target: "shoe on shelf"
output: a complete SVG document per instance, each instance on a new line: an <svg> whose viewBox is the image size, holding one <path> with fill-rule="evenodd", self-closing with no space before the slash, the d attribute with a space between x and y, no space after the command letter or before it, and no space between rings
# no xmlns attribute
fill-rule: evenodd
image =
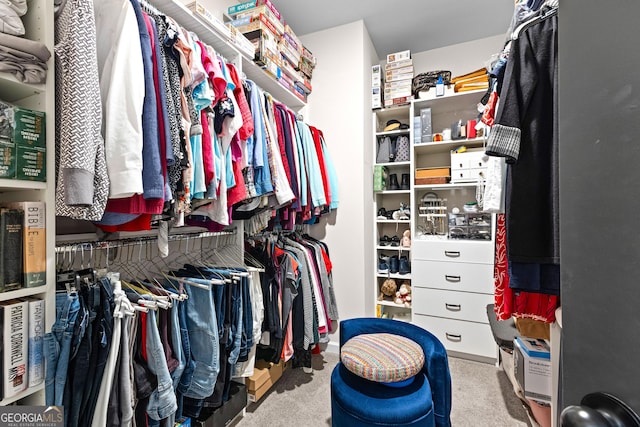
<svg viewBox="0 0 640 427"><path fill-rule="evenodd" d="M399 272L399 259L397 255L394 255L389 258L389 273L394 274Z"/></svg>
<svg viewBox="0 0 640 427"><path fill-rule="evenodd" d="M378 260L378 273L381 274L388 274L389 272L389 264L388 266L389 257L381 256L380 256Z"/></svg>
<svg viewBox="0 0 640 427"><path fill-rule="evenodd" d="M392 239L391 240L390 245L394 247L398 247L400 244L400 240L398 236L394 236L390 238Z"/></svg>
<svg viewBox="0 0 640 427"><path fill-rule="evenodd" d="M383 220L387 219L387 212L385 208L383 207L378 210L378 214L377 219L379 220Z"/></svg>
<svg viewBox="0 0 640 427"><path fill-rule="evenodd" d="M390 182L389 186L389 190L398 190L400 189L397 178L397 174L390 174L389 177L389 182Z"/></svg>
<svg viewBox="0 0 640 427"><path fill-rule="evenodd" d="M401 256L400 258L399 256L399 261L398 272L403 275L411 272L410 264L407 256Z"/></svg>
<svg viewBox="0 0 640 427"><path fill-rule="evenodd" d="M391 240L392 240L389 236L385 235L381 237L379 243L380 246L388 246L391 244Z"/></svg>
<svg viewBox="0 0 640 427"><path fill-rule="evenodd" d="M401 176L401 180L400 189L405 190L409 190L410 188L410 175L407 173L403 173Z"/></svg>

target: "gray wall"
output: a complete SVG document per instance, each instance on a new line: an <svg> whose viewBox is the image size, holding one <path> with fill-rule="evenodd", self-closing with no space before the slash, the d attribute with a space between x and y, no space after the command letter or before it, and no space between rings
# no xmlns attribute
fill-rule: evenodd
<svg viewBox="0 0 640 427"><path fill-rule="evenodd" d="M594 0L561 0L559 14L559 68L560 174L563 337L562 391L564 406L578 403L584 394L596 391L606 391L618 396L640 413L640 216L640 52L638 48L640 4L637 0L603 2Z"/></svg>

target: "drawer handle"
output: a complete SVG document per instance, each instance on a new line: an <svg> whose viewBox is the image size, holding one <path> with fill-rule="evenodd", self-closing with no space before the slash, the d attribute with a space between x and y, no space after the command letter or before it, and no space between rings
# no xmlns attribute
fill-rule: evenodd
<svg viewBox="0 0 640 427"><path fill-rule="evenodd" d="M463 337L459 334L455 334L445 333L447 339L451 340L449 341L453 341L460 342L462 338Z"/></svg>
<svg viewBox="0 0 640 427"><path fill-rule="evenodd" d="M450 282L460 282L461 280L461 276L445 275L445 279Z"/></svg>
<svg viewBox="0 0 640 427"><path fill-rule="evenodd" d="M461 305L459 304L451 304L445 303L446 310L447 309L453 311L460 311L461 309Z"/></svg>
<svg viewBox="0 0 640 427"><path fill-rule="evenodd" d="M460 256L460 252L458 251L445 251L445 256L452 257L458 257Z"/></svg>

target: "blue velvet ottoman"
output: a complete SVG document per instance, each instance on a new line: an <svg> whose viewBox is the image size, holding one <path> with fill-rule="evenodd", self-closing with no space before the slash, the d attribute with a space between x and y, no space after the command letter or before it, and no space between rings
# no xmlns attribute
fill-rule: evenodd
<svg viewBox="0 0 640 427"><path fill-rule="evenodd" d="M340 323L340 343L341 351L349 340L360 335L371 334L393 334L410 339L421 346L424 353L424 365L420 371L407 381L386 383L380 382L380 375L367 370L350 366L351 371L341 362L333 369L331 382L332 427L386 426L399 426L450 427L451 391L451 382L446 351L440 341L430 333L419 327L408 323L387 319L367 318L345 320ZM373 381L359 375L368 376L378 380ZM342 359L351 365L352 360ZM393 344L389 351L393 352Z"/></svg>

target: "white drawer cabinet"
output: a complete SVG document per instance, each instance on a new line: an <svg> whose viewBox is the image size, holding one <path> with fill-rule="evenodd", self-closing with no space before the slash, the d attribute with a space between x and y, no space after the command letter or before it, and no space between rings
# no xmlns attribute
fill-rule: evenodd
<svg viewBox="0 0 640 427"><path fill-rule="evenodd" d="M470 354L482 357L494 359L497 357L497 347L488 324L457 320L450 319L418 314L414 314L414 323L435 335L445 346L448 351Z"/></svg>
<svg viewBox="0 0 640 427"><path fill-rule="evenodd" d="M494 289L493 274L493 264L482 264L415 260L412 267L413 287L431 288L467 292L471 292L493 294Z"/></svg>
<svg viewBox="0 0 640 427"><path fill-rule="evenodd" d="M416 239L412 243L412 251L413 260L449 261L453 262L494 264L494 245L493 241L469 241L455 240L421 241Z"/></svg>
<svg viewBox="0 0 640 427"><path fill-rule="evenodd" d="M414 287L412 293L412 297L422 302L413 308L416 314L426 315L484 323L488 322L486 311L486 305L493 303L493 295L481 294Z"/></svg>

